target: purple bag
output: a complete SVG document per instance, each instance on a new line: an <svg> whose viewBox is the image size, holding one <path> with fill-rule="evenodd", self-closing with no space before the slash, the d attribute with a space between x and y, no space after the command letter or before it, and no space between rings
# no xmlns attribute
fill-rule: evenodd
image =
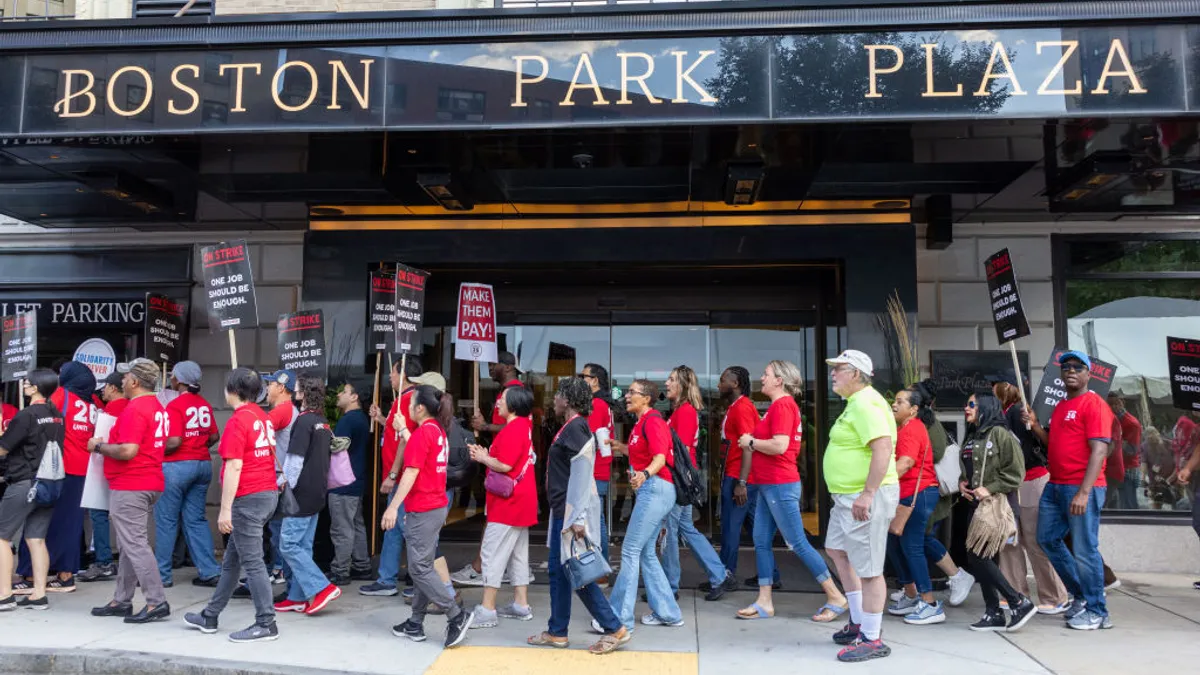
<svg viewBox="0 0 1200 675"><path fill-rule="evenodd" d="M505 473L500 473L489 469L486 474L484 486L487 492L501 498L507 499L512 496L517 484L522 480L529 467L529 462L515 480Z"/></svg>
<svg viewBox="0 0 1200 675"><path fill-rule="evenodd" d="M356 479L350 461L349 452L344 449L337 451L336 447L341 444L334 443L335 450L331 455L326 487L331 490L352 484ZM348 448L348 442L344 445Z"/></svg>

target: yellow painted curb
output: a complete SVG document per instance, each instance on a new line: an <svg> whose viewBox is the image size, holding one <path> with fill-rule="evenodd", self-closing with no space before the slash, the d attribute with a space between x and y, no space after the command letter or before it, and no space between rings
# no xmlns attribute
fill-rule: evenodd
<svg viewBox="0 0 1200 675"><path fill-rule="evenodd" d="M622 650L603 656L592 655L586 651L586 644L582 643L570 649L469 646L445 650L427 671L426 675L462 675L466 673L486 673L490 675L526 675L542 673L581 675L605 675L647 673L658 675L696 675L698 671L698 656L694 653L651 652Z"/></svg>

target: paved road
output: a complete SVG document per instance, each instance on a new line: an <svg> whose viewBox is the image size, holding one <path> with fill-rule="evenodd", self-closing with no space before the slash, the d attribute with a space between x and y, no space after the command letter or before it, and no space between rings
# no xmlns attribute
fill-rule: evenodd
<svg viewBox="0 0 1200 675"><path fill-rule="evenodd" d="M828 626L814 624L806 618L820 604L819 596L801 593L778 594L776 619L746 622L733 619L733 611L752 600L752 592L737 592L711 604L690 591L681 597L687 624L681 628L639 627L627 651L599 658L582 651L592 637L586 633L586 618L578 602L572 624L573 648L563 651L523 647L525 637L545 628L546 587L534 587L530 593L537 617L531 622L505 621L497 629L473 630L465 647L444 653L433 639L445 626L442 617L430 617L426 626L432 640L421 645L391 636L389 628L409 615L399 598L364 598L353 587L322 616L284 615L279 618L281 638L271 643L240 645L225 640L225 634L252 622L250 602L234 601L221 620L221 634L205 636L184 627L182 613L200 608L207 595L181 574L168 594L175 614L170 621L144 626L128 626L118 620L91 618L87 608L106 602L112 582L83 585L77 593L53 596L50 612L21 611L0 615L0 672L51 672L22 655L37 651L65 655L53 672L81 672L84 666L65 659L89 656L88 673L112 657L135 657L132 662L113 661L125 672L264 672L301 674L305 669L382 674L533 674L652 673L656 675L723 675L752 668L762 672L827 672L831 668L856 668L837 664ZM1038 617L1017 635L973 633L965 627L980 615L982 602L977 589L964 607L951 610L945 625L910 627L893 618L885 619L885 640L893 646L893 656L867 666L871 672L909 675L1130 672L1143 674L1195 672L1200 656L1200 593L1191 588L1192 578L1172 575L1125 575L1123 588L1109 594L1115 629L1082 634L1065 628L1058 617ZM468 588L466 601L477 602L481 591Z"/></svg>

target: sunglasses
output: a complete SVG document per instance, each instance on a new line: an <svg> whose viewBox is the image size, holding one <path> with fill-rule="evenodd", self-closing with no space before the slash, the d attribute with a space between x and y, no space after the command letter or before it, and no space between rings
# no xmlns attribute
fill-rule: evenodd
<svg viewBox="0 0 1200 675"><path fill-rule="evenodd" d="M1087 367L1081 364L1068 364L1060 366L1061 372L1082 372L1088 369Z"/></svg>
<svg viewBox="0 0 1200 675"><path fill-rule="evenodd" d="M976 402L968 402L966 406L969 409L975 409L977 406Z"/></svg>

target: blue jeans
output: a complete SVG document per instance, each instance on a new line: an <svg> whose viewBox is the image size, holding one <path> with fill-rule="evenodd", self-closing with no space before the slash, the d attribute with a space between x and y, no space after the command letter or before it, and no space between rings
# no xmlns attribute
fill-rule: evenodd
<svg viewBox="0 0 1200 675"><path fill-rule="evenodd" d="M270 533L270 565L268 569L269 572L284 570L286 575L286 563L281 554L281 538L282 519L272 519L267 526Z"/></svg>
<svg viewBox="0 0 1200 675"><path fill-rule="evenodd" d="M113 556L111 546L111 534L108 510L89 509L89 516L91 520L93 532L93 544L95 556L95 563L101 565L109 565L113 563Z"/></svg>
<svg viewBox="0 0 1200 675"><path fill-rule="evenodd" d="M313 560L312 550L319 515L303 517L288 517L281 520L281 539L280 550L287 564L287 577L288 601L306 601L311 599L327 587L330 583Z"/></svg>
<svg viewBox="0 0 1200 675"><path fill-rule="evenodd" d="M660 562L655 553L655 544L660 530L675 504L675 487L657 476L648 479L636 493L636 500L627 526L621 554L621 569L610 596L612 607L622 624L629 630L634 629L634 614L640 572L644 572L644 581L651 611L664 621L673 622L681 619L682 615Z"/></svg>
<svg viewBox="0 0 1200 675"><path fill-rule="evenodd" d="M728 573L707 537L696 529L692 519L693 507L676 505L666 519L666 535L661 562L673 591L678 591L681 573L679 542L681 536L708 576L710 583L715 587L723 583Z"/></svg>
<svg viewBox="0 0 1200 675"><path fill-rule="evenodd" d="M939 500L939 489L935 486L927 488L916 496L916 503L901 536L888 535L888 555L897 574L897 579L902 586L913 583L919 595L933 591L928 565L930 561L937 561L946 555L946 550L939 540L931 534L926 533L928 522ZM914 505L914 497L902 498L899 503L908 506Z"/></svg>
<svg viewBox="0 0 1200 675"><path fill-rule="evenodd" d="M800 559L818 583L823 583L832 577L823 558L808 541L800 510L801 482L759 486L759 494L756 506L753 538L755 546L758 581L760 586L770 585L776 573L772 551L774 536L777 528L783 536L786 544Z"/></svg>
<svg viewBox="0 0 1200 675"><path fill-rule="evenodd" d="M609 542L606 511L607 512L609 488L609 481L605 480L596 480L596 486L601 502L600 525L600 544L605 560L609 562Z"/></svg>
<svg viewBox="0 0 1200 675"><path fill-rule="evenodd" d="M555 517L551 520L548 570L549 575L551 610L547 632L556 637L567 637L572 605L571 584L563 568L561 558L561 547L557 535L563 528L563 518ZM616 633L622 626L612 607L597 583L592 583L575 591L587 610L607 634Z"/></svg>
<svg viewBox="0 0 1200 675"><path fill-rule="evenodd" d="M1138 502L1137 497L1141 480L1140 471L1137 467L1125 470L1124 480L1119 488L1119 508L1123 509L1132 510L1138 509Z"/></svg>
<svg viewBox="0 0 1200 675"><path fill-rule="evenodd" d="M212 475L212 466L209 461L197 460L163 462L162 468L165 480L165 488L154 508L154 517L156 533L155 554L160 576L165 584L172 581L172 557L180 525L182 520L184 538L200 579L216 579L221 571L215 558L213 541L206 513L206 498Z"/></svg>
<svg viewBox="0 0 1200 675"><path fill-rule="evenodd" d="M404 549L404 521L405 511L402 503L399 508L398 517L394 528L384 533L379 562L377 583L386 586L395 587L398 581L401 556Z"/></svg>
<svg viewBox="0 0 1200 675"><path fill-rule="evenodd" d="M747 484L747 502L739 507L733 500L733 491L738 480L727 476L722 479L721 506L721 542L720 559L730 574L736 575L737 571L741 532L744 524L747 524L753 535L754 514L758 498L758 485ZM776 568L773 581L780 582L779 572ZM774 565L773 550L770 554L772 567Z"/></svg>
<svg viewBox="0 0 1200 675"><path fill-rule="evenodd" d="M1100 515L1106 496L1107 487L1093 487L1089 495L1087 509L1083 515L1070 515L1070 503L1080 486L1047 483L1040 501L1037 533L1038 542L1067 589L1074 597L1084 599L1089 610L1102 616L1108 615L1105 599L1103 562L1098 547ZM1067 548L1064 538L1069 531L1072 539L1073 552Z"/></svg>

